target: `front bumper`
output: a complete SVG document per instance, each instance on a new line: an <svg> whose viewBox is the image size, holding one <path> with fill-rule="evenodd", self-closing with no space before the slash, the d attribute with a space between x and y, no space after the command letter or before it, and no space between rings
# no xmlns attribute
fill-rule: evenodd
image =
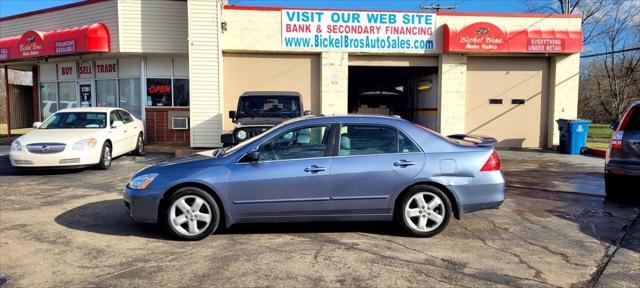
<svg viewBox="0 0 640 288"><path fill-rule="evenodd" d="M162 194L152 190L137 190L126 187L123 194L125 208L128 210L129 215L134 221L144 223L158 223L158 210Z"/></svg>
<svg viewBox="0 0 640 288"><path fill-rule="evenodd" d="M10 151L9 156L12 166L16 167L27 168L31 167L35 168L50 167L72 167L92 165L98 164L100 160L100 148L94 148L87 150L73 150L68 147L63 151L58 153L44 154L38 154L29 152L24 149L21 151Z"/></svg>

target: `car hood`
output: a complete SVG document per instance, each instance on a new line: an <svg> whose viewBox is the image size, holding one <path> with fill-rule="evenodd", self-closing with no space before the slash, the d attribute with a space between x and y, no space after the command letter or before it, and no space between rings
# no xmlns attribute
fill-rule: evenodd
<svg viewBox="0 0 640 288"><path fill-rule="evenodd" d="M196 153L191 154L186 156L178 157L165 161L157 163L152 167L167 167L172 166L189 164L193 164L197 162L209 161L213 160L214 161L219 158L212 157L215 150L207 150Z"/></svg>
<svg viewBox="0 0 640 288"><path fill-rule="evenodd" d="M22 145L26 145L34 143L41 143L45 142L54 143L63 143L72 144L80 140L88 138L95 137L105 130L103 129L34 129L34 130L18 138L18 140Z"/></svg>
<svg viewBox="0 0 640 288"><path fill-rule="evenodd" d="M238 118L236 121L237 124L244 126L274 126L291 118L287 117L247 117L245 118Z"/></svg>

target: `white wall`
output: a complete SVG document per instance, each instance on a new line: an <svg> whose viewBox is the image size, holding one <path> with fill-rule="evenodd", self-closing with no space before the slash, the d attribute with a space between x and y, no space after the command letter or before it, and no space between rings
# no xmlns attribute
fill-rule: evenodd
<svg viewBox="0 0 640 288"><path fill-rule="evenodd" d="M218 0L188 0L189 28L189 63L190 95L191 147L212 147L221 146L220 137L222 130L222 94L220 82L220 74L221 50L219 49L218 34L219 21L218 14L220 4Z"/></svg>
<svg viewBox="0 0 640 288"><path fill-rule="evenodd" d="M120 52L166 53L173 54L173 53L184 54L188 53L187 36L188 32L187 1L151 0L119 0L118 4L120 36Z"/></svg>

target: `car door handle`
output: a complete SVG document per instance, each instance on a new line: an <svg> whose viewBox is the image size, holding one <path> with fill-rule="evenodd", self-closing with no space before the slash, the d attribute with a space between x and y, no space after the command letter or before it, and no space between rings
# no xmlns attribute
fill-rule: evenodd
<svg viewBox="0 0 640 288"><path fill-rule="evenodd" d="M393 165L399 167L405 167L415 165L415 163L414 161L400 160L395 162L394 161Z"/></svg>
<svg viewBox="0 0 640 288"><path fill-rule="evenodd" d="M316 165L311 165L311 166L304 169L305 172L311 173L315 173L328 170L324 167L320 167Z"/></svg>

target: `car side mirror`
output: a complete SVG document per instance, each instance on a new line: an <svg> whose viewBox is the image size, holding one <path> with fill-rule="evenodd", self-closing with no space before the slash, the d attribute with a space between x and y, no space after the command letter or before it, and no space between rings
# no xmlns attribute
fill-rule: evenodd
<svg viewBox="0 0 640 288"><path fill-rule="evenodd" d="M612 122L610 126L611 130L615 130L613 131L617 130L618 126L619 128L619 122L620 121L616 120Z"/></svg>
<svg viewBox="0 0 640 288"><path fill-rule="evenodd" d="M253 150L255 151L251 151L246 154L245 158L247 162L256 162L258 161L260 156L260 153L261 152Z"/></svg>
<svg viewBox="0 0 640 288"><path fill-rule="evenodd" d="M229 112L228 117L233 120L236 118L236 111L232 110L230 111Z"/></svg>
<svg viewBox="0 0 640 288"><path fill-rule="evenodd" d="M124 125L125 124L121 121L114 121L111 126L111 127L115 129Z"/></svg>
<svg viewBox="0 0 640 288"><path fill-rule="evenodd" d="M307 116L312 115L312 112L309 110L305 110L303 113L304 116Z"/></svg>
<svg viewBox="0 0 640 288"><path fill-rule="evenodd" d="M34 129L37 129L41 126L42 122L34 122L32 126Z"/></svg>

